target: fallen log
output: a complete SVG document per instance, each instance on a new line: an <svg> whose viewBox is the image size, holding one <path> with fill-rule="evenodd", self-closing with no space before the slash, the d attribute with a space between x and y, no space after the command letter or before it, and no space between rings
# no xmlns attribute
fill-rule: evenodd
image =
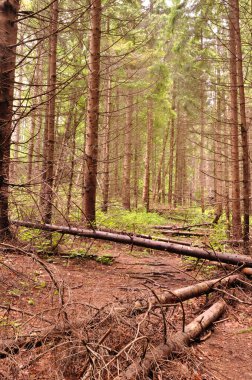
<svg viewBox="0 0 252 380"><path fill-rule="evenodd" d="M223 286L229 286L233 284L240 279L240 275L232 275L224 278L220 278L212 280L208 280L200 283L171 291L167 291L163 292L155 297L151 297L147 299L149 300L143 301L136 301L134 309L144 311L147 307L151 307L158 304L166 304L175 303L187 300L192 298L201 296L201 295L210 293L217 288Z"/></svg>
<svg viewBox="0 0 252 380"><path fill-rule="evenodd" d="M164 251L181 255L194 257L211 261L217 261L229 264L248 267L252 268L252 257L248 256L228 253L219 253L201 248L184 246L180 244L164 242L157 240L151 240L134 236L115 234L96 230L80 229L71 227L43 224L19 221L11 221L13 225L53 232L55 232L88 238L110 241L118 243Z"/></svg>
<svg viewBox="0 0 252 380"><path fill-rule="evenodd" d="M190 246L194 243L187 241L180 241L172 239L167 239L153 236L149 235L134 233L122 231L115 230L104 228L100 228L96 230L98 231L107 232L118 234L122 234L122 235L139 237L144 238L150 240L156 240L171 243L175 243L184 245L189 246Z"/></svg>
<svg viewBox="0 0 252 380"><path fill-rule="evenodd" d="M202 237L209 236L209 232L208 231L204 232L191 231L173 230L169 230L165 229L161 230L160 228L159 232L166 235L175 236L189 236Z"/></svg>
<svg viewBox="0 0 252 380"><path fill-rule="evenodd" d="M219 262L211 262L211 264L209 263L210 264L205 263L205 265L216 265L219 269L223 269L227 271L232 271L233 269L233 267L232 266L228 264L224 264ZM252 268L245 267L240 269L239 272L247 276L252 276Z"/></svg>
<svg viewBox="0 0 252 380"><path fill-rule="evenodd" d="M189 225L183 226L178 226L172 225L166 226L168 225L161 225L153 226L153 228L158 230L162 229L173 230L171 229L180 230L190 230L194 228L201 227L210 227L214 225L211 223L202 223L200 224Z"/></svg>
<svg viewBox="0 0 252 380"><path fill-rule="evenodd" d="M185 327L185 331L176 333L166 344L162 344L154 348L146 354L143 360L137 360L130 365L124 372L123 374L116 377L115 380L136 380L140 374L144 378L146 378L155 365L155 363L165 360L174 352L178 353L183 352L184 348L190 344L190 342L196 338L203 332L215 321L221 316L226 309L226 304L224 300L220 300L214 304L206 311L193 320L192 322Z"/></svg>

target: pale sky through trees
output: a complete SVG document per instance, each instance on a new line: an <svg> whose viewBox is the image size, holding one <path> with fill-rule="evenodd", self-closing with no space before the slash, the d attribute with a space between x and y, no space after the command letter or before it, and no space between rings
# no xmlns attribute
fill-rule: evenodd
<svg viewBox="0 0 252 380"><path fill-rule="evenodd" d="M142 2L144 6L148 6L150 2L150 0L143 0ZM173 5L172 4L172 0L166 0L166 4L169 6Z"/></svg>

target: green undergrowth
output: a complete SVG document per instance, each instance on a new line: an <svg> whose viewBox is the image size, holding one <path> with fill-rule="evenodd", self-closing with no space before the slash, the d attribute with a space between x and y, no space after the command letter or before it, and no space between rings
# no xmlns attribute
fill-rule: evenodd
<svg viewBox="0 0 252 380"><path fill-rule="evenodd" d="M223 245L223 241L227 240L227 231L228 227L226 221L225 216L222 216L217 224L212 228L211 233L209 237L209 244L214 250L219 251L223 251L223 248L225 248L225 245Z"/></svg>
<svg viewBox="0 0 252 380"><path fill-rule="evenodd" d="M106 214L100 211L97 212L97 226L102 228L103 227L116 230L139 233L141 234L152 233L151 227L154 225L161 225L167 223L167 219L157 213L148 213L144 211L137 211L115 210L111 210Z"/></svg>
<svg viewBox="0 0 252 380"><path fill-rule="evenodd" d="M249 328L238 331L238 334L252 333L252 327L249 327Z"/></svg>
<svg viewBox="0 0 252 380"><path fill-rule="evenodd" d="M34 247L38 253L48 253L48 254L52 253L57 249L58 245L62 238L62 234L55 232L49 234L38 229L29 229L25 227L20 227L18 231L18 239L31 244Z"/></svg>

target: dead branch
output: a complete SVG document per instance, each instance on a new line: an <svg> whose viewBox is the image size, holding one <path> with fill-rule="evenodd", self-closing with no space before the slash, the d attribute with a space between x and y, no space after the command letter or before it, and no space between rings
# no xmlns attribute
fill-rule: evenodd
<svg viewBox="0 0 252 380"><path fill-rule="evenodd" d="M148 304L152 306L159 304L169 304L187 300L196 297L198 297L204 294L207 294L215 290L221 286L229 286L233 284L240 279L240 275L232 275L224 278L220 278L212 280L208 280L200 283L171 291L171 290L163 292L156 297L150 297L146 302L138 301L135 304L135 309L139 310L140 309L145 310Z"/></svg>
<svg viewBox="0 0 252 380"><path fill-rule="evenodd" d="M224 300L220 300L213 305L206 311L193 320L192 322L185 327L185 331L176 333L170 340L167 345L162 344L152 349L148 352L143 360L137 360L130 365L123 374L116 377L115 380L135 380L140 374L147 377L148 373L152 370L156 363L166 359L174 352L178 353L183 351L184 348L189 345L192 340L193 340L209 327L209 326L221 316L226 309L226 304Z"/></svg>

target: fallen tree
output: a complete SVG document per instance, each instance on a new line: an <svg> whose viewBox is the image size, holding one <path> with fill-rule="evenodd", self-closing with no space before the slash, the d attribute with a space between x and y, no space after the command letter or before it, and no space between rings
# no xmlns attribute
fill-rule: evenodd
<svg viewBox="0 0 252 380"><path fill-rule="evenodd" d="M209 232L208 231L204 232L190 231L177 230L173 229L172 230L164 229L159 229L159 232L166 235L175 236L191 236L202 237L209 236Z"/></svg>
<svg viewBox="0 0 252 380"><path fill-rule="evenodd" d="M175 303L183 301L209 293L218 288L222 286L229 286L233 284L240 279L240 275L232 275L227 277L209 280L202 282L189 286L175 290L165 291L155 297L151 297L147 300L141 301L136 301L135 305L135 309L140 309L144 311L147 307L151 307L155 305L162 304L166 304Z"/></svg>
<svg viewBox="0 0 252 380"><path fill-rule="evenodd" d="M158 240L154 240L137 237L133 235L125 235L100 231L93 229L82 229L71 227L52 225L20 221L11 221L13 225L42 230L44 231L55 232L88 238L103 240L112 242L153 249L181 255L194 257L211 261L216 261L224 263L252 268L252 257L248 256L228 253L219 253L201 248L184 246L180 244L164 242Z"/></svg>
<svg viewBox="0 0 252 380"><path fill-rule="evenodd" d="M184 332L182 331L177 333L172 337L169 340L166 344L162 344L148 351L143 360L139 359L134 362L125 370L123 374L116 377L115 380L133 380L137 379L139 375L146 378L155 365L155 363L165 360L174 352L178 353L182 352L185 347L189 345L191 341L198 337L203 332L215 321L221 316L226 309L226 304L224 300L220 300L214 304L207 310L196 318L189 324L185 328Z"/></svg>
<svg viewBox="0 0 252 380"><path fill-rule="evenodd" d="M210 227L214 224L210 223L203 223L199 224L196 224L183 226L165 225L159 225L153 226L154 229L161 230L190 230L194 228L201 227Z"/></svg>

